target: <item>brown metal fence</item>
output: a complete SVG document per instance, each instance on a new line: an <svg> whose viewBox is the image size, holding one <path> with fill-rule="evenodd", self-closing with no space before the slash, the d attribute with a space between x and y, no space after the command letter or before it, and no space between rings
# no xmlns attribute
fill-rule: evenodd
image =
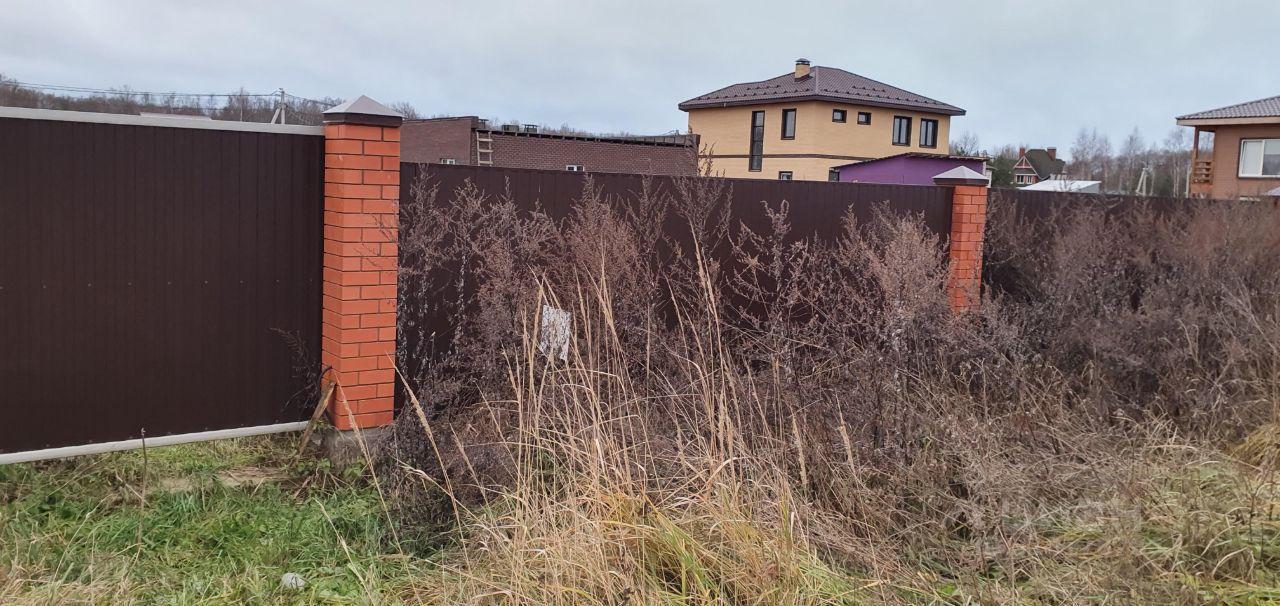
<svg viewBox="0 0 1280 606"><path fill-rule="evenodd" d="M740 224L757 233L768 233L769 224L765 204L776 210L784 199L790 205L791 238L833 241L842 233L844 217L851 213L860 223L870 222L879 203L895 213L920 215L927 227L947 239L951 226L952 191L948 187L734 179L724 179L729 192L709 214L716 215L728 205L728 223L735 231ZM635 203L636 193L646 189L653 196L674 193L679 177L649 177L627 174L583 174L574 172L447 165L403 163L401 169L402 215L415 193L415 185L437 188L437 200L452 196L468 182L493 198L509 196L519 210L526 213L538 209L557 220L565 220L582 197L587 181L606 198L622 204ZM468 313L465 309L445 312L433 301L416 301L405 293L426 292L432 299L447 301L459 297L458 281L442 275L412 276L402 273L402 286L405 279L426 280L429 287L414 284L400 290L400 323L411 330L401 330L399 347L407 375L414 376L432 362L428 358L442 356L448 351L449 338L458 322L451 314ZM665 234L687 251L692 249L688 225L670 210L663 226ZM706 253L727 264L728 249ZM426 335L434 335L432 342L418 342ZM461 288L476 288L469 282Z"/></svg>
<svg viewBox="0 0 1280 606"><path fill-rule="evenodd" d="M887 203L897 212L920 214L930 228L943 236L950 232L951 189L945 187L748 179L724 179L732 186L731 207L733 221L745 221L751 227L762 227L765 219L762 203L767 202L775 206L784 199L790 203L795 234L799 237L834 237L842 227L841 220L850 209L859 221L871 220L876 203ZM554 218L565 218L582 193L588 174L562 171L502 168L473 166L403 163L401 200L412 195L412 184L425 177L447 194L469 181L485 192L496 195L509 191L520 208L529 210L538 205ZM633 174L591 174L592 184L605 195L624 199L642 189L646 176ZM670 192L676 177L648 177L652 189Z"/></svg>
<svg viewBox="0 0 1280 606"><path fill-rule="evenodd" d="M296 373L295 349L279 332L290 333L314 355L319 350L323 137L308 135L28 119L0 118L0 385L5 419L0 425L0 453L137 438L255 426L301 420L310 406L294 396L308 385Z"/></svg>
<svg viewBox="0 0 1280 606"><path fill-rule="evenodd" d="M1156 197L1090 194L1044 191L1029 191L1013 188L991 189L989 196L991 203L997 205L1005 205L1020 216L1032 220L1045 220L1055 217L1061 217L1079 209L1098 209L1114 214L1128 211L1141 206L1159 212L1183 209L1192 204L1204 203L1204 200L1179 197Z"/></svg>

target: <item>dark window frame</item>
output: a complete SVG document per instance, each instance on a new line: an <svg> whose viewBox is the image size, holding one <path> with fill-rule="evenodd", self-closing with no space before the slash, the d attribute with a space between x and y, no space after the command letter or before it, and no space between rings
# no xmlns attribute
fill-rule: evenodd
<svg viewBox="0 0 1280 606"><path fill-rule="evenodd" d="M778 179L785 181L790 181L794 180L793 171L778 171Z"/></svg>
<svg viewBox="0 0 1280 606"><path fill-rule="evenodd" d="M828 182L839 182L840 170L837 168L829 168L828 175Z"/></svg>
<svg viewBox="0 0 1280 606"><path fill-rule="evenodd" d="M893 119L893 124L891 140L892 144L896 146L910 146L912 139L912 118L908 116L895 115ZM905 129L901 134L903 135L901 139L899 137L900 132L899 128L900 121L905 121Z"/></svg>
<svg viewBox="0 0 1280 606"><path fill-rule="evenodd" d="M765 121L765 111L761 110L752 111L749 134L748 165L749 172L758 172L762 171L763 150Z"/></svg>
<svg viewBox="0 0 1280 606"><path fill-rule="evenodd" d="M920 147L925 148L937 148L938 144L938 135L939 121L936 119L931 119L921 118L920 141ZM926 134L930 135L931 139L929 143L926 143Z"/></svg>
<svg viewBox="0 0 1280 606"><path fill-rule="evenodd" d="M862 125L870 125L872 116L871 112L858 112L857 120L857 124ZM865 117L865 121L863 120Z"/></svg>
<svg viewBox="0 0 1280 606"><path fill-rule="evenodd" d="M847 110L837 108L833 108L832 113L832 122L837 123L847 123Z"/></svg>
<svg viewBox="0 0 1280 606"><path fill-rule="evenodd" d="M796 135L797 121L797 108L783 108L782 114L780 134L780 138L784 140L794 140ZM788 117L790 117L790 135L788 135Z"/></svg>

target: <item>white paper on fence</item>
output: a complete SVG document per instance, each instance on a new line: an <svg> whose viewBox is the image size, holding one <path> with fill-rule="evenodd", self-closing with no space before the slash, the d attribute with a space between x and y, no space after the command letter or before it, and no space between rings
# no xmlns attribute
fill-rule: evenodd
<svg viewBox="0 0 1280 606"><path fill-rule="evenodd" d="M571 316L568 311L552 307L544 304L541 311L541 327L538 347L541 353L549 357L557 357L562 361L567 361L569 345L571 322Z"/></svg>

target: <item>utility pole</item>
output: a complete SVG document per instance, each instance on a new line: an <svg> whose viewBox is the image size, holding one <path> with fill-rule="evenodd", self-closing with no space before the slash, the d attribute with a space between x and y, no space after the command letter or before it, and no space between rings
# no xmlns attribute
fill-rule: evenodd
<svg viewBox="0 0 1280 606"><path fill-rule="evenodd" d="M283 88L279 88L277 92L278 95L277 106L271 120L271 124L285 124L287 120L285 102L285 92Z"/></svg>
<svg viewBox="0 0 1280 606"><path fill-rule="evenodd" d="M1149 163L1144 162L1139 179L1137 184L1135 194L1141 196L1150 196L1154 183L1154 173Z"/></svg>

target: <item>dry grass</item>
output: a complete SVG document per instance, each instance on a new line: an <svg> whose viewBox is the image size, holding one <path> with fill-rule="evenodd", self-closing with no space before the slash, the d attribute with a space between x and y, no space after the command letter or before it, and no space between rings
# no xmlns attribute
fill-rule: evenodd
<svg viewBox="0 0 1280 606"><path fill-rule="evenodd" d="M1280 568L1273 439L1262 424L1275 417L1277 265L1274 211L1241 207L1169 215L1077 213L1054 232L1020 244L1026 224L1007 214L993 221L991 271L1000 278L981 315L956 318L946 309L938 241L915 220L885 211L872 225L853 225L838 242L817 242L791 233L785 202L767 207L771 232L757 234L726 222L715 181L690 182L671 192L641 192L632 200L602 200L588 185L573 215L560 222L471 188L445 193L419 190L429 213L409 216L430 242L401 244L418 271L407 288L433 293L447 284L456 298L444 311L454 334L434 342L436 355L406 363L416 414L404 415L386 461L402 534L423 546L445 545L438 574L424 579L420 591L438 603L603 604L1085 603L1248 603L1273 599ZM538 352L543 304L572 312L574 340L564 363ZM688 231L671 235L672 218Z"/></svg>

